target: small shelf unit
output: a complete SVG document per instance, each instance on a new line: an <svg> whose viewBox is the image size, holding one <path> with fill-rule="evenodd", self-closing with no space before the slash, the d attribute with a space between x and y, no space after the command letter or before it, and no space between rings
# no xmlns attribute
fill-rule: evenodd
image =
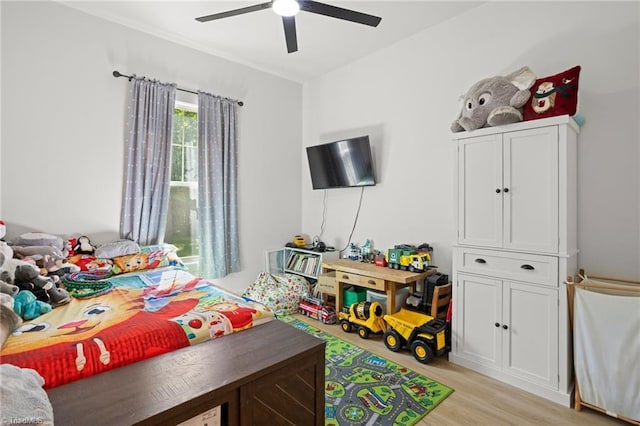
<svg viewBox="0 0 640 426"><path fill-rule="evenodd" d="M324 260L331 259L338 259L338 251L330 251L320 252L301 248L289 247L285 247L279 249L267 250L266 255L266 269L271 273L290 273L300 275L315 283L322 272L322 264Z"/></svg>

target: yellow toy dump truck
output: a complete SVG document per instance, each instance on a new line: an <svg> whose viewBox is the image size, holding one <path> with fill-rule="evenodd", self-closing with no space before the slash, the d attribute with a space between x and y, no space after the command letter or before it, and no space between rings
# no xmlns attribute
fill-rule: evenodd
<svg viewBox="0 0 640 426"><path fill-rule="evenodd" d="M421 312L416 312L402 308L397 313L384 315L384 319L388 326L383 338L386 346L389 350L396 352L406 345L411 351L416 360L422 363L427 363L436 356L438 356L446 352L446 345L445 334L447 325L444 320L434 318Z"/></svg>
<svg viewBox="0 0 640 426"><path fill-rule="evenodd" d="M383 310L381 304L377 302L359 302L351 305L349 309L349 313L339 312L338 317L342 330L350 333L353 329L357 329L358 335L364 339L368 338L370 333L380 333L386 331L386 324L383 318Z"/></svg>

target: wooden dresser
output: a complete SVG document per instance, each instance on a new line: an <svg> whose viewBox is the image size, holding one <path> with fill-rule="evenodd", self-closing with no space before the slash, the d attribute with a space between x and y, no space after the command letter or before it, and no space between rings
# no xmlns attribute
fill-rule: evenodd
<svg viewBox="0 0 640 426"><path fill-rule="evenodd" d="M221 404L223 425L295 424L300 425L324 425L325 342L280 321L275 320L258 327L162 355L52 389L48 393L54 412L55 423L59 425L81 424L95 426L103 425L164 424L178 424Z"/></svg>

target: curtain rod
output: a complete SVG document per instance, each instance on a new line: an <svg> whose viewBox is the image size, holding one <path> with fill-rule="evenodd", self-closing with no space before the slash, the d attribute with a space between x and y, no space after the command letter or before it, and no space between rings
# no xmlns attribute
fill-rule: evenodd
<svg viewBox="0 0 640 426"><path fill-rule="evenodd" d="M118 78L119 77L124 77L128 79L130 81L135 77L133 76L128 76L123 74L116 70L112 73L114 77ZM178 87L176 87L176 90L178 90L198 95L198 92L191 90ZM243 101L236 101L239 106L243 106L244 105Z"/></svg>

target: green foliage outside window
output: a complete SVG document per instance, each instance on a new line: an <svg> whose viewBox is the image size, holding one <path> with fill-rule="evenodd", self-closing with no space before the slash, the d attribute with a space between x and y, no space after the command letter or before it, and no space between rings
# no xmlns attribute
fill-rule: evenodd
<svg viewBox="0 0 640 426"><path fill-rule="evenodd" d="M175 108L174 113L174 126L172 138L172 159L169 210L165 240L178 248L178 255L183 258L197 256L199 252L197 202L197 143L198 139L197 112Z"/></svg>
<svg viewBox="0 0 640 426"><path fill-rule="evenodd" d="M197 117L197 112L190 111L179 109L174 109L174 125L172 141L172 162L171 181L176 182L197 182L197 142L198 138Z"/></svg>

